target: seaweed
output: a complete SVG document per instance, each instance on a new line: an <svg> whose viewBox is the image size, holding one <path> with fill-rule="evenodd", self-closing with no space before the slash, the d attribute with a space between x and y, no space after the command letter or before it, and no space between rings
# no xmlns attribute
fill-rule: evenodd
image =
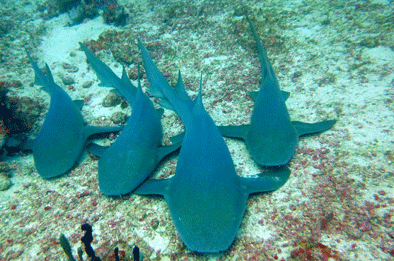
<svg viewBox="0 0 394 261"><path fill-rule="evenodd" d="M85 233L85 234L81 239L82 243L84 244L85 248L84 248L86 253L92 261L101 261L101 259L95 255L95 252L92 246L91 247L91 243L93 240L93 233L92 235L93 230L91 226L87 223L86 223L82 225L81 228Z"/></svg>
<svg viewBox="0 0 394 261"><path fill-rule="evenodd" d="M100 257L97 257L93 248L91 244L93 240L93 229L90 224L86 223L81 226L81 230L85 232L84 236L81 239L82 244L83 242L85 252L91 261L101 261ZM64 234L60 234L59 242L63 250L69 261L77 261L73 256L71 246L68 240ZM120 255L119 252L120 252L118 246L114 250L114 257L116 261L125 260L132 260L126 258L124 252ZM133 260L138 261L142 260L138 246L133 247ZM78 249L78 256L80 261L83 261L83 251L80 246Z"/></svg>
<svg viewBox="0 0 394 261"><path fill-rule="evenodd" d="M69 261L76 261L73 256L72 253L71 246L69 242L63 233L62 235L61 233L59 240L60 244L63 249L64 252L68 258Z"/></svg>

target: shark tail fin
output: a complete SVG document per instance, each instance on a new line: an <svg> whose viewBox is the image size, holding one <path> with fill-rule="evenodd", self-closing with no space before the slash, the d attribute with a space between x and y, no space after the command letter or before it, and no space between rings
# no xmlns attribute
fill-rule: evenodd
<svg viewBox="0 0 394 261"><path fill-rule="evenodd" d="M39 68L37 63L33 60L28 51L26 49L26 53L31 64L35 72L35 79L34 84L41 86L43 86L45 91L49 93L51 93L52 89L55 85L52 74L48 65L46 64L45 63L46 73L45 75L40 68Z"/></svg>

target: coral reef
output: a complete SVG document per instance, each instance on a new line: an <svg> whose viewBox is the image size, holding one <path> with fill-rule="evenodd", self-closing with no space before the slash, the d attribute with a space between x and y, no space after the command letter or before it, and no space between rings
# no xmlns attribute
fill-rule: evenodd
<svg viewBox="0 0 394 261"><path fill-rule="evenodd" d="M250 38L248 25L241 17L246 12L253 11L256 29L273 60L273 66L284 90L292 93L286 106L301 120L323 120L325 115L342 118L332 134L303 138L290 166L292 174L288 184L279 192L250 197L239 235L230 250L218 255L198 255L187 250L176 231L164 200L130 195L119 198L104 197L99 193L97 177L97 162L87 157L64 179L44 180L39 178L29 156L8 159L14 185L1 198L0 260L68 260L59 244L59 231L64 231L73 247L81 245L80 225L87 222L93 225L95 241L91 244L100 258L114 256L114 247L125 251L127 257L132 257L132 246L139 245L148 260L307 260L301 254L308 251L318 260L324 259L320 243L337 252L338 260L391 260L394 256L394 183L393 114L394 110L393 65L394 36L393 5L388 1L289 1L191 1L137 1L133 10L129 1L119 1L132 16L125 27L115 30L104 28L100 37L92 36L82 40L112 67L119 62L125 65L131 79L137 80L136 65L140 59L135 40L139 38L144 41L159 67L165 68L165 77L175 86L178 68L182 73L188 94L196 95L201 70L203 74L203 99L207 110L218 124L246 124L253 104L248 93L260 84L259 65L254 42ZM42 104L44 95L24 83L32 82L31 71L27 69L24 47L41 49L41 55L55 50L42 42L50 42L57 29L65 25L56 20L41 19L49 9L43 3L41 12L35 10L35 1L11 1L2 1L2 15L7 33L0 37L0 81L10 84L17 79L23 82L23 87L9 91L9 95L21 97L26 95ZM89 116L100 108L106 92L98 93L97 81L93 74L84 70L71 75L76 79L75 94L78 99L91 98L91 102L86 102L84 112ZM238 174L242 176L250 175L258 171L240 141L227 140ZM183 130L174 114L165 111L162 121L165 132L164 142L169 145L169 138ZM82 66L82 52L73 48L69 57L49 64L55 71L54 77L69 73L59 62L64 61ZM167 178L174 175L177 159L173 157L159 168L154 178ZM108 115L98 118L97 114L87 119L96 124L112 124ZM5 142L6 130L2 121L1 129ZM105 108L111 114L121 109ZM142 77L142 86L146 91L146 78ZM315 110L328 105L332 106L326 110ZM11 28L7 20L14 24Z"/></svg>
<svg viewBox="0 0 394 261"><path fill-rule="evenodd" d="M11 21L2 17L0 19L0 38L7 34L13 27L14 25Z"/></svg>
<svg viewBox="0 0 394 261"><path fill-rule="evenodd" d="M107 107L113 107L118 105L121 104L122 99L116 93L112 92L111 92L107 94L107 95L104 99L102 103L102 106Z"/></svg>
<svg viewBox="0 0 394 261"><path fill-rule="evenodd" d="M92 19L99 15L101 9L102 11L102 15L106 23L115 25L116 26L124 26L129 16L124 7L118 4L116 0L103 1L99 0L49 0L38 6L38 11L40 11L43 19L48 20L59 15L67 12L71 21L70 26L75 25L81 23L86 19ZM0 29L2 24L0 20Z"/></svg>
<svg viewBox="0 0 394 261"><path fill-rule="evenodd" d="M107 6L103 13L103 15L104 21L108 24L112 24L116 26L122 26L126 25L127 20L129 16L126 12L124 7L120 6L117 4L112 4Z"/></svg>
<svg viewBox="0 0 394 261"><path fill-rule="evenodd" d="M11 185L10 176L11 178L11 169L8 164L9 163L4 162L0 162L0 191L3 191L8 189Z"/></svg>
<svg viewBox="0 0 394 261"><path fill-rule="evenodd" d="M4 81L0 83L0 128L1 146L0 157L17 152L20 150L19 146L27 139L28 133L31 129L37 118L41 112L43 107L37 102L26 96L19 97L15 96L11 97L7 96L8 88L12 87L17 88L22 85L19 81Z"/></svg>

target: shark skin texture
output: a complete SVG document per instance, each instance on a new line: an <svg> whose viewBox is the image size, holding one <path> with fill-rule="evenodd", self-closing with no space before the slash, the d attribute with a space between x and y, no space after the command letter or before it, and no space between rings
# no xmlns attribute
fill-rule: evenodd
<svg viewBox="0 0 394 261"><path fill-rule="evenodd" d="M117 77L114 72L96 56L84 45L80 43L81 48L84 52L91 66L94 70L100 81L100 86L113 87L124 96L132 108L132 114L128 119L125 127L115 142L110 147L103 147L94 143L88 144L88 151L100 157L98 164L98 174L99 186L102 193L107 196L121 196L129 193L141 184L154 170L164 157L178 149L181 145L181 142L168 146L161 146L162 142L162 127L160 119L164 109L156 110L152 102L142 91L139 80L137 88L132 84L123 68L122 78Z"/></svg>
<svg viewBox="0 0 394 261"><path fill-rule="evenodd" d="M237 138L245 140L250 154L257 163L263 166L279 166L288 163L294 154L298 143L299 137L305 135L323 132L331 128L336 122L336 120L329 120L313 123L306 123L298 121L291 121L285 102L289 95L288 93L280 91L279 84L267 55L266 51L262 45L252 23L246 15L247 22L249 23L257 45L262 72L262 80L258 95L254 92L250 94L255 100L255 105L252 114L250 124L237 126L217 126L224 137L233 138Z"/></svg>
<svg viewBox="0 0 394 261"><path fill-rule="evenodd" d="M56 177L66 173L76 164L79 159L89 137L96 134L115 132L122 130L124 126L102 127L89 126L84 119L77 105L63 89L55 83L48 65L46 65L46 73L44 74L33 60L27 51L26 52L35 72L35 84L43 86L45 91L49 93L51 97L49 109L42 127L35 139L27 142L23 149L32 150L36 168L41 177L47 179Z"/></svg>
<svg viewBox="0 0 394 261"><path fill-rule="evenodd" d="M175 175L167 179L149 179L133 192L142 195L154 194L163 196L169 207L170 213L182 240L190 250L203 253L217 253L228 249L236 237L246 206L248 196L253 193L273 191L284 185L290 176L290 170L286 167L269 170L258 174L256 178L239 177L236 173L230 153L221 134L210 116L204 109L201 92L202 85L200 80L200 90L197 98L193 102L185 92L181 77L178 78L178 82L174 89L170 86L156 66L143 45L139 39L139 47L141 51L145 70L151 87L154 94L157 90L178 114L185 126L185 133L177 164Z"/></svg>

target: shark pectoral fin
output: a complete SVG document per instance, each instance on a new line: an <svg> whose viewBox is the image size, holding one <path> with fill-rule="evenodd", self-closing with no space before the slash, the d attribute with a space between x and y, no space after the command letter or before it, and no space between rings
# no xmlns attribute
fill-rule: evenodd
<svg viewBox="0 0 394 261"><path fill-rule="evenodd" d="M125 125L112 126L102 127L93 126L87 125L84 129L84 133L85 137L89 137L96 134L105 133L117 132L122 130L125 126Z"/></svg>
<svg viewBox="0 0 394 261"><path fill-rule="evenodd" d="M288 180L291 173L289 169L285 166L279 168L275 167L276 168L270 168L263 172L257 175L257 178L251 178L241 177L241 181L245 187L247 193L252 194L250 193L266 192L273 191L278 189L284 185Z"/></svg>
<svg viewBox="0 0 394 261"><path fill-rule="evenodd" d="M233 126L217 126L222 136L230 138L238 138L243 139L245 140L250 126L248 123L247 125Z"/></svg>
<svg viewBox="0 0 394 261"><path fill-rule="evenodd" d="M109 147L110 146L102 146L95 143L89 143L86 147L86 148L88 152L93 154L101 158L104 153Z"/></svg>
<svg viewBox="0 0 394 261"><path fill-rule="evenodd" d="M165 196L167 193L167 187L169 182L171 178L167 179L149 179L143 183L135 190L134 191L135 194L142 195L160 195Z"/></svg>
<svg viewBox="0 0 394 261"><path fill-rule="evenodd" d="M164 157L180 148L182 144L182 141L181 141L171 145L167 146L163 146L158 148L157 163L161 161Z"/></svg>
<svg viewBox="0 0 394 261"><path fill-rule="evenodd" d="M292 124L296 129L299 136L316 133L322 132L327 130L331 128L336 122L336 120L325 120L327 121L323 121L314 123L305 123L298 121L292 121Z"/></svg>
<svg viewBox="0 0 394 261"><path fill-rule="evenodd" d="M166 99L161 99L159 102L159 103L162 107L167 109L170 110L175 111L173 107L170 102Z"/></svg>
<svg viewBox="0 0 394 261"><path fill-rule="evenodd" d="M156 109L156 111L159 116L160 119L162 117L164 113L164 109L162 108L158 108L160 109Z"/></svg>
<svg viewBox="0 0 394 261"><path fill-rule="evenodd" d="M28 140L21 144L19 147L22 151L29 151L33 150L34 139L28 139Z"/></svg>
<svg viewBox="0 0 394 261"><path fill-rule="evenodd" d="M259 91L253 91L255 92L250 92L249 94L253 101L256 102L258 97ZM281 92L282 96L285 102L288 99L290 95L290 92L282 91Z"/></svg>
<svg viewBox="0 0 394 261"><path fill-rule="evenodd" d="M258 98L259 91L252 91L254 92L250 92L249 95L254 102L256 102Z"/></svg>
<svg viewBox="0 0 394 261"><path fill-rule="evenodd" d="M76 105L79 110L81 110L84 104L84 100L73 100L74 104Z"/></svg>
<svg viewBox="0 0 394 261"><path fill-rule="evenodd" d="M184 135L185 137L185 132L183 132L181 133L176 135L169 138L170 140L173 144L182 143L183 141Z"/></svg>
<svg viewBox="0 0 394 261"><path fill-rule="evenodd" d="M290 92L282 91L281 92L282 96L285 102L289 97L290 95Z"/></svg>
<svg viewBox="0 0 394 261"><path fill-rule="evenodd" d="M149 87L151 88L147 90L147 94L148 93L152 96L159 98L164 98L162 93L161 93L157 87L156 88L154 87Z"/></svg>

